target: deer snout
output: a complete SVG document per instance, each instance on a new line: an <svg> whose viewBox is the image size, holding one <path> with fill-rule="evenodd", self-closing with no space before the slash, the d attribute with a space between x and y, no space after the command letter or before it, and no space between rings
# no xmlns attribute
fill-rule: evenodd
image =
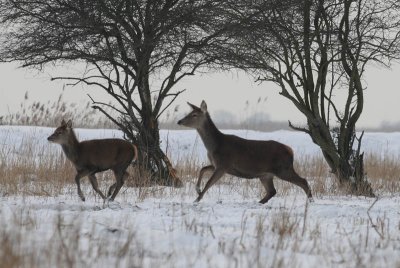
<svg viewBox="0 0 400 268"><path fill-rule="evenodd" d="M182 125L182 120L180 120L176 123L179 125Z"/></svg>

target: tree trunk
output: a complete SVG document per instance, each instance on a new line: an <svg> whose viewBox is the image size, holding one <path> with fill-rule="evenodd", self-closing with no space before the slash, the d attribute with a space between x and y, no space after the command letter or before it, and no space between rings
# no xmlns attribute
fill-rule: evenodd
<svg viewBox="0 0 400 268"><path fill-rule="evenodd" d="M367 196L368 197L375 197L371 186L366 177L364 170L363 153L360 153L360 149L362 136L358 139L358 147L355 151L353 148L354 139L356 139L356 135L354 131L350 136L352 140L344 142L350 147L343 150L339 149L338 145L345 136L339 134L337 129L332 130L330 135L322 135L326 132L321 131L321 126L317 126L309 124L310 133L309 133L314 143L318 145L321 149L324 157L330 168L332 173L334 174L340 187L346 192L350 194ZM346 133L350 129L346 129Z"/></svg>
<svg viewBox="0 0 400 268"><path fill-rule="evenodd" d="M140 152L139 163L140 167L150 172L151 182L160 185L172 186L177 187L182 187L182 182L177 178L176 171L172 166L168 158L160 147L160 142L158 121L154 117L142 115L143 122L135 138Z"/></svg>

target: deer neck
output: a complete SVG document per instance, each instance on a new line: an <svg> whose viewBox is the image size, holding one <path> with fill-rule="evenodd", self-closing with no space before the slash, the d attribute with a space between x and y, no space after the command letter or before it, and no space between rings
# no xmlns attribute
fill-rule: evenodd
<svg viewBox="0 0 400 268"><path fill-rule="evenodd" d="M79 142L74 132L72 131L70 136L65 144L62 144L62 148L64 152L68 159L74 163L76 163L78 159L79 146Z"/></svg>
<svg viewBox="0 0 400 268"><path fill-rule="evenodd" d="M223 135L217 128L213 122L208 114L207 115L207 119L201 127L197 129L198 132L208 152L209 151L214 151L218 146L220 142L221 136Z"/></svg>

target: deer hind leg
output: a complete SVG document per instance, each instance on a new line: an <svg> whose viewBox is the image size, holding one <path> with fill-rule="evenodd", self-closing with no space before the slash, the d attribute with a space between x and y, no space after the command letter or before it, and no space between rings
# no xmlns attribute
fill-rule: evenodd
<svg viewBox="0 0 400 268"><path fill-rule="evenodd" d="M125 171L121 172L117 171L114 171L114 174L116 179L116 183L115 183L111 186L110 187L108 193L108 197L109 197L112 202L122 187L126 178L129 176L129 173Z"/></svg>
<svg viewBox="0 0 400 268"><path fill-rule="evenodd" d="M115 184L112 184L109 188L107 195L108 198L111 196L114 191L116 187L117 183L113 183Z"/></svg>
<svg viewBox="0 0 400 268"><path fill-rule="evenodd" d="M264 204L268 202L276 193L276 190L273 183L273 179L274 175L272 174L268 174L261 177L260 176L260 180L266 191L266 194L264 198L259 201L259 203Z"/></svg>
<svg viewBox="0 0 400 268"><path fill-rule="evenodd" d="M110 186L107 193L107 196L109 199L115 190L117 186L117 183L119 178L118 171L115 171L113 170L116 181L115 183Z"/></svg>
<svg viewBox="0 0 400 268"><path fill-rule="evenodd" d="M106 199L105 195L104 195L98 187L98 184L97 179L95 175L96 174L91 174L87 177L89 177L90 182L92 186L95 191L96 192L104 199Z"/></svg>
<svg viewBox="0 0 400 268"><path fill-rule="evenodd" d="M210 165L203 167L200 171L198 179L196 185L196 190L199 195L201 192L201 188L200 190L202 178L204 174L205 173L209 171L213 171L215 170L214 166Z"/></svg>
<svg viewBox="0 0 400 268"><path fill-rule="evenodd" d="M224 170L216 169L215 169L211 177L210 178L207 182L204 188L199 194L198 198L194 201L196 202L199 202L203 197L207 190L221 178L225 172Z"/></svg>
<svg viewBox="0 0 400 268"><path fill-rule="evenodd" d="M283 180L290 182L302 188L306 194L309 200L309 201L313 201L312 193L311 192L308 182L303 178L298 175L293 168L292 166L291 168L282 171L276 174L277 176Z"/></svg>

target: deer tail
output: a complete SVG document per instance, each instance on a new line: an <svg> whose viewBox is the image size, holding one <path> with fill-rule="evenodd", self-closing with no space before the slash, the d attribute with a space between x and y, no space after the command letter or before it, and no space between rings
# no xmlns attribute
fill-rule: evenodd
<svg viewBox="0 0 400 268"><path fill-rule="evenodd" d="M136 145L135 144L131 144L134 150L134 157L132 161L136 161L138 158L138 150Z"/></svg>
<svg viewBox="0 0 400 268"><path fill-rule="evenodd" d="M294 157L294 153L292 148L289 146L285 145L285 146L289 153L292 158Z"/></svg>

